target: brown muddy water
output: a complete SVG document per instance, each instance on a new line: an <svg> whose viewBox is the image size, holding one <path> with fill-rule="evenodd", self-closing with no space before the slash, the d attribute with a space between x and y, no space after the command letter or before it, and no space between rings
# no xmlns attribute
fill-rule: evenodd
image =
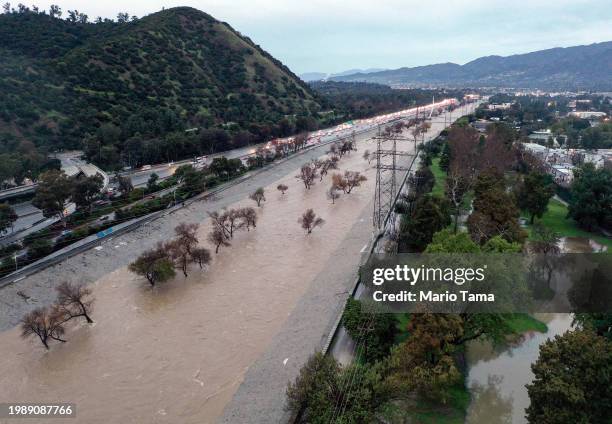
<svg viewBox="0 0 612 424"><path fill-rule="evenodd" d="M0 333L0 402L70 402L76 404L77 418L64 421L68 423L212 423L218 418L241 382L246 370L265 349L299 299L371 200L375 179L374 171L362 158L363 150L375 147L367 141L340 162L340 168L361 171L368 175L368 181L348 195L342 195L333 206L326 196L332 174L307 191L292 174L266 187L266 202L258 211L259 221L255 230L240 232L229 247L221 249L208 270L202 272L194 266L188 278L179 275L172 281L151 289L146 282L122 268L92 284L95 298L93 326L75 325L68 328L65 344L54 343L48 352L35 340L21 340L17 328ZM307 237L296 221L306 208L311 208L327 222ZM209 229L206 217L202 216L200 238L204 240ZM280 181L290 187L284 196L275 188ZM242 201L238 205L254 205L253 201Z"/></svg>
<svg viewBox="0 0 612 424"><path fill-rule="evenodd" d="M496 350L487 342L474 342L469 345L467 351L467 361L469 369L467 384L472 396L472 401L468 410L466 422L470 424L499 424L503 423L526 424L525 411L530 402L525 385L531 382L534 378L530 365L537 360L539 355L539 346L547 340L564 333L572 327L572 314L535 314L536 318L547 324L549 330L545 333L529 332L515 345ZM586 253L607 251L606 247L591 239L579 237L565 237L560 240L559 245L563 253Z"/></svg>
<svg viewBox="0 0 612 424"><path fill-rule="evenodd" d="M500 350L494 350L488 342L474 342L469 345L467 352L467 358L469 369L467 384L472 396L472 401L468 411L466 422L470 424L498 424L505 423L520 424L527 423L525 416L525 410L529 405L529 398L525 385L534 380L530 365L536 361L539 355L539 346L548 339L563 333L571 328L572 318L571 314L540 314L535 317L547 324L549 330L545 333L530 332L524 335L523 339L516 345Z"/></svg>

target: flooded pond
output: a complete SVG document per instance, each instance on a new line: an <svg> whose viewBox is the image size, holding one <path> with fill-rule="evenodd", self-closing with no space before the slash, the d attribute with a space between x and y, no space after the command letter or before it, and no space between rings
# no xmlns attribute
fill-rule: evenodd
<svg viewBox="0 0 612 424"><path fill-rule="evenodd" d="M559 246L562 252L567 253L590 253L607 252L607 246L605 246L592 239L587 238L583 237L563 237L560 241Z"/></svg>

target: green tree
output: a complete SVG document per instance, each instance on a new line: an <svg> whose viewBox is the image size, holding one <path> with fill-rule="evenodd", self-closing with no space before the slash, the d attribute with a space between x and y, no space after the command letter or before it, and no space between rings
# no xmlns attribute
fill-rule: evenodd
<svg viewBox="0 0 612 424"><path fill-rule="evenodd" d="M170 255L169 250L163 243L158 243L154 248L147 250L140 255L134 262L130 263L128 268L130 271L147 279L151 286L153 286L158 282L164 282L175 276L174 264Z"/></svg>
<svg viewBox="0 0 612 424"><path fill-rule="evenodd" d="M607 338L612 343L612 313L577 313L574 318L574 324L578 324L580 327L594 331L600 336Z"/></svg>
<svg viewBox="0 0 612 424"><path fill-rule="evenodd" d="M525 176L523 182L520 184L516 194L518 207L523 210L527 211L530 215L530 221L532 225L535 218L540 218L547 210L548 203L550 199L554 194L555 190L553 181L551 176L547 174L536 172L532 172Z"/></svg>
<svg viewBox="0 0 612 424"><path fill-rule="evenodd" d="M71 197L78 209L86 209L91 210L94 200L98 197L103 186L103 177L97 173L95 176L90 176L80 177L73 183Z"/></svg>
<svg viewBox="0 0 612 424"><path fill-rule="evenodd" d="M446 314L412 314L407 329L411 336L406 341L393 349L390 359L390 372L386 382L397 396L405 396L413 391L426 398L444 403L449 400L449 388L461 382L462 376L453 357L457 350L457 345L453 342L463 336L463 324L461 319L458 315Z"/></svg>
<svg viewBox="0 0 612 424"><path fill-rule="evenodd" d="M63 220L65 215L63 213L65 204L71 195L71 183L63 171L50 170L40 175L35 196L32 201L33 205L42 210L44 217L50 217L56 216Z"/></svg>
<svg viewBox="0 0 612 424"><path fill-rule="evenodd" d="M481 249L470 237L467 233L463 232L455 233L447 228L434 234L431 242L427 246L424 253L479 253Z"/></svg>
<svg viewBox="0 0 612 424"><path fill-rule="evenodd" d="M473 211L468 218L467 224L469 232L473 240L480 244L484 244L493 237L499 235L510 242L522 242L526 236L525 232L521 229L518 222L519 212L512 195L506 192L502 176L501 181L497 173L483 172L478 177L474 188L475 196L473 203Z"/></svg>
<svg viewBox="0 0 612 424"><path fill-rule="evenodd" d="M338 394L340 390L338 376L340 371L340 367L337 361L331 356L327 356L317 352L309 358L305 365L301 368L298 376L294 382L289 384L287 390L287 408L295 415L302 413L305 417L314 423L330 422L334 411L334 401L338 399Z"/></svg>
<svg viewBox="0 0 612 424"><path fill-rule="evenodd" d="M450 165L451 153L450 147L448 142L446 142L443 146L442 150L440 154L440 160L439 164L441 169L445 171L448 171Z"/></svg>
<svg viewBox="0 0 612 424"><path fill-rule="evenodd" d="M451 223L450 210L447 200L439 197L427 194L421 197L415 203L414 212L410 215L402 215L400 223L400 228L399 243L401 251L408 249L422 251L432 240L434 234L446 227Z"/></svg>
<svg viewBox="0 0 612 424"><path fill-rule="evenodd" d="M539 358L532 366L534 381L526 386L531 402L526 411L528 422L533 423L564 424L569 423L610 423L612 407L612 343L590 331L576 330L557 336L552 340L548 340L541 345Z"/></svg>
<svg viewBox="0 0 612 424"><path fill-rule="evenodd" d="M363 357L367 363L372 363L387 356L393 343L396 332L395 325L396 321L393 314L374 313L368 312L362 310L362 303L358 300L349 297L342 318L342 324L352 338L363 343Z"/></svg>
<svg viewBox="0 0 612 424"><path fill-rule="evenodd" d="M147 182L147 191L149 192L153 192L157 190L158 189L158 185L157 183L159 179L159 175L156 173L152 173L149 178Z"/></svg>
<svg viewBox="0 0 612 424"><path fill-rule="evenodd" d="M569 207L568 216L572 218L582 227L588 230L593 230L599 227L612 228L612 190L612 170L601 168L597 170L593 164L588 163L576 171L574 180L571 186L571 194L572 196Z"/></svg>
<svg viewBox="0 0 612 424"><path fill-rule="evenodd" d="M493 253L518 253L522 251L522 244L515 242L509 242L501 236L498 235L488 240L482 247L482 252Z"/></svg>
<svg viewBox="0 0 612 424"><path fill-rule="evenodd" d="M122 195L127 196L134 188L131 181L130 177L126 176L117 175L116 178L119 190L120 191Z"/></svg>
<svg viewBox="0 0 612 424"><path fill-rule="evenodd" d="M0 233L6 232L8 228L13 228L13 223L18 220L18 216L12 207L7 203L0 203Z"/></svg>
<svg viewBox="0 0 612 424"><path fill-rule="evenodd" d="M32 260L40 258L45 256L53 252L53 245L50 240L46 239L37 239L32 242L28 247L27 253L28 259Z"/></svg>
<svg viewBox="0 0 612 424"><path fill-rule="evenodd" d="M434 186L435 182L435 177L433 173L429 167L423 167L416 171L413 179L414 183L415 191L416 196L419 197L423 195L431 192Z"/></svg>
<svg viewBox="0 0 612 424"><path fill-rule="evenodd" d="M369 366L358 364L354 364L342 369L332 356L326 356L320 353L315 353L302 368L299 375L294 382L290 383L287 389L287 409L299 418L297 422L307 424L324 424L336 421L344 423L359 423L372 422L378 407L388 400L388 391L385 390L380 365Z"/></svg>

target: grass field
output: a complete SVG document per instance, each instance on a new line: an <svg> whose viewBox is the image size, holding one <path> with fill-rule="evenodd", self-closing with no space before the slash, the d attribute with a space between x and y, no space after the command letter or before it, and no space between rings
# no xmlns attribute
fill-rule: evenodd
<svg viewBox="0 0 612 424"><path fill-rule="evenodd" d="M435 177L435 183L431 193L434 195L443 197L445 192L446 177L446 173L440 168L440 157L435 157L432 162L431 169Z"/></svg>
<svg viewBox="0 0 612 424"><path fill-rule="evenodd" d="M527 314L523 313L516 313L508 323L510 327L515 333L520 334L532 331L536 331L539 332L544 333L549 330L546 324Z"/></svg>
<svg viewBox="0 0 612 424"><path fill-rule="evenodd" d="M551 199L548 205L548 210L538 221L547 227L551 229L563 237L582 237L594 239L595 241L608 247L608 251L612 249L612 239L583 230L578 227L573 219L567 217L568 208L556 199Z"/></svg>

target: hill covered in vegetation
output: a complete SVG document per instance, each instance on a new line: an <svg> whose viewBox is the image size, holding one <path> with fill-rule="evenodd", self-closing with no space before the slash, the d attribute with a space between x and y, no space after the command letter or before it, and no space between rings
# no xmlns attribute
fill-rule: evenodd
<svg viewBox="0 0 612 424"><path fill-rule="evenodd" d="M0 152L2 159L14 159L25 151L43 162L46 152L64 149L84 149L89 159L108 168L169 160L233 147L275 136L282 136L316 126L321 105L317 95L285 66L227 24L193 8L182 7L164 10L139 19L90 23L86 15L69 11L67 20L53 14L21 7L0 15ZM34 169L41 164L18 163L14 167ZM193 127L200 130L185 133Z"/></svg>

